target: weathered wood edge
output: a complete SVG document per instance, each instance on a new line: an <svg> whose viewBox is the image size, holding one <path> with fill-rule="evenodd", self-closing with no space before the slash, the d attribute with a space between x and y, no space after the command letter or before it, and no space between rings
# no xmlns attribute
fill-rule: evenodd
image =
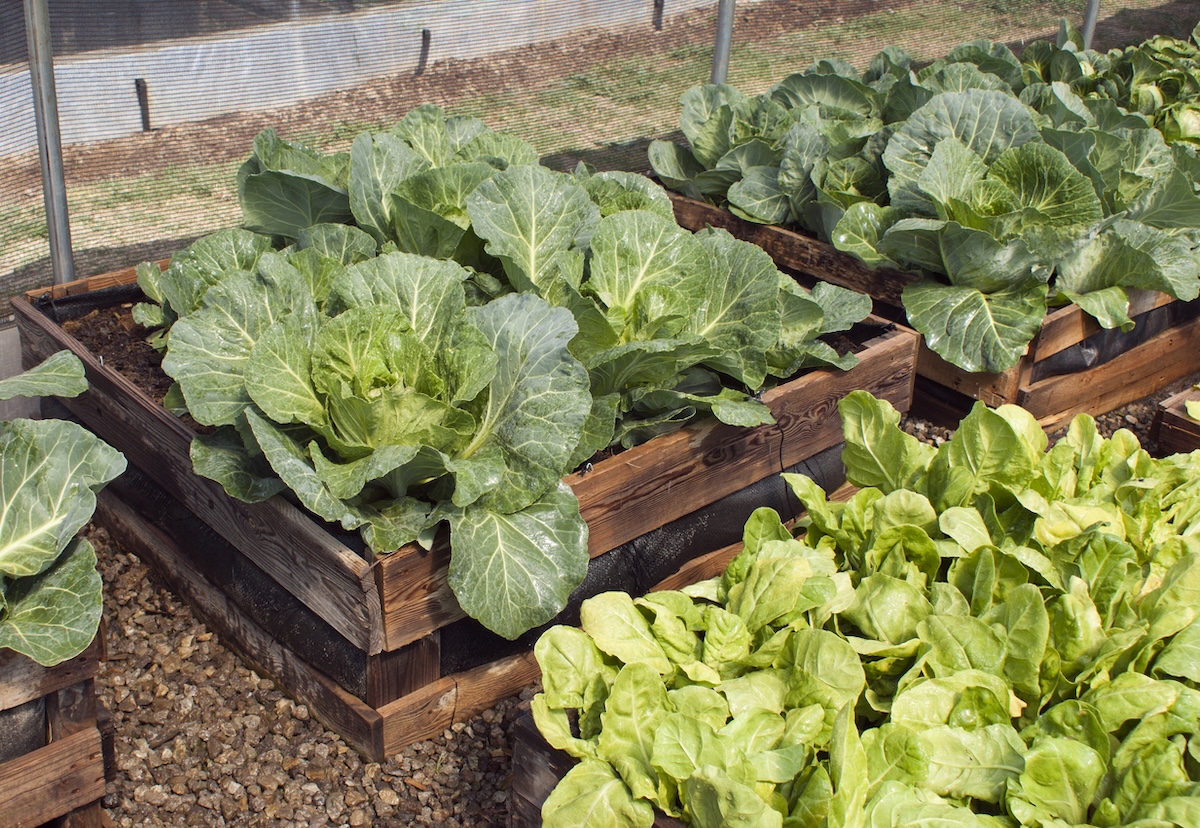
<svg viewBox="0 0 1200 828"><path fill-rule="evenodd" d="M1048 314L1035 341L1036 345L1031 347L1034 361L1042 361L1104 330L1094 318L1083 312L1077 305L1069 305ZM1159 291L1130 289L1128 315L1136 321L1136 317L1179 300Z"/></svg>
<svg viewBox="0 0 1200 828"><path fill-rule="evenodd" d="M11 650L0 650L0 710L8 710L32 700L96 677L104 651L104 642L98 634L85 650L74 658L53 667L45 667L30 659Z"/></svg>
<svg viewBox="0 0 1200 828"><path fill-rule="evenodd" d="M1155 416L1153 431L1160 454L1187 453L1200 449L1200 423L1187 415L1185 404L1189 401L1200 401L1200 389L1192 387L1180 392L1161 402Z"/></svg>
<svg viewBox="0 0 1200 828"><path fill-rule="evenodd" d="M931 351L922 343L917 360L918 375L992 406L1018 402L1031 387L1030 379L1036 364L1065 350L1104 330L1090 317L1073 305L1053 311L1046 317L1041 331L1030 344L1028 351L1015 366L1000 373L971 373L949 363ZM1149 312L1179 301L1159 291L1130 291L1130 316L1135 319ZM1102 363L1078 375L1089 377L1103 368ZM1127 353L1136 352L1140 345L1130 349Z"/></svg>
<svg viewBox="0 0 1200 828"><path fill-rule="evenodd" d="M23 359L29 366L64 348L76 354L83 362L90 389L78 397L61 400L64 406L177 499L208 519L212 527L278 580L346 638L372 654L383 649L381 606L369 564L326 532L306 515L279 497L251 505L227 496L218 484L193 473L189 453L192 431L118 372L106 367L77 340L19 296L12 300L20 331Z"/></svg>
<svg viewBox="0 0 1200 828"><path fill-rule="evenodd" d="M4 824L14 828L32 828L95 802L105 795L105 782L100 730L92 726L50 743L36 751L0 764L0 814L4 814Z"/></svg>

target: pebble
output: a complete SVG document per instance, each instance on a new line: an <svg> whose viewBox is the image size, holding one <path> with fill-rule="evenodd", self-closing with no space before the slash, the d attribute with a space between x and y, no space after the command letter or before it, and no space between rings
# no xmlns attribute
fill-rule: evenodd
<svg viewBox="0 0 1200 828"><path fill-rule="evenodd" d="M473 720L447 728L443 737L414 745L382 763L368 762L314 718L308 707L286 696L273 682L249 670L171 593L158 585L140 559L112 543L104 531L93 526L87 532L96 548L105 588L105 612L109 660L103 663L97 685L100 699L111 713L116 755L115 772L102 803L113 825L146 828L224 825L239 828L268 824L282 828L318 826L442 826L452 828L504 825L507 819L506 788L511 777L509 733L514 722L528 710L533 689L502 701ZM467 777L459 769L480 766L479 756L491 756L483 770Z"/></svg>

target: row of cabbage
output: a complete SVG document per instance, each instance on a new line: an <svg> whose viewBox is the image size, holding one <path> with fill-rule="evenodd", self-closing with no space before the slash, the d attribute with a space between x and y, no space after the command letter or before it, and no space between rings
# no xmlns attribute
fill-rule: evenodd
<svg viewBox="0 0 1200 828"><path fill-rule="evenodd" d="M632 446L706 414L738 427L772 423L771 411L755 397L764 387L812 366L850 367L856 362L819 338L862 321L870 309L869 298L823 284L810 292L779 271L766 253L723 232L691 233L677 226L666 192L645 177L626 173L556 172L541 166L529 144L488 129L481 121L426 106L410 111L391 131L360 134L348 152L323 154L263 132L237 178L246 226L202 238L173 258L165 271L144 264L138 282L153 301L135 308L138 321L159 329L164 371L176 381L166 404L209 428L191 444L195 470L251 503L287 491L318 517L361 533L373 551L384 554L413 541L431 544L439 527L448 523L451 549L449 583L464 610L498 633L512 638L554 617L586 573L587 527L563 476L606 449Z"/></svg>
<svg viewBox="0 0 1200 828"><path fill-rule="evenodd" d="M1200 293L1200 109L1196 108L1200 81L1195 43L1160 37L1109 55L1083 49L1079 35L1064 24L1057 43L1033 42L1019 58L1005 44L983 40L964 44L922 67L901 49L888 48L876 55L863 73L843 61L823 60L754 96L727 85L696 86L682 97L681 127L688 146L658 140L650 146L650 162L661 181L689 197L710 200L751 221L799 228L868 264L921 274L902 294L909 322L940 357L969 371L999 372L1015 364L1041 326L1048 308L1074 302L1106 328L1130 329L1128 288L1157 290L1186 301Z"/></svg>
<svg viewBox="0 0 1200 828"><path fill-rule="evenodd" d="M1141 828L1195 828L1200 816L1200 452L1154 460L1127 430L1103 439L1090 416L1080 415L1053 449L1032 416L1020 408L975 406L951 440L935 449L902 432L893 408L856 391L842 401L847 477L861 487L848 502L833 502L806 476L787 476L809 515L792 533L771 510L761 509L745 525L745 547L719 579L638 599L608 592L583 603L582 628L552 627L535 645L545 688L533 701L534 720L549 743L579 759L544 803L545 826L650 826L656 809L705 828L843 828L962 825L995 828L1129 825Z"/></svg>

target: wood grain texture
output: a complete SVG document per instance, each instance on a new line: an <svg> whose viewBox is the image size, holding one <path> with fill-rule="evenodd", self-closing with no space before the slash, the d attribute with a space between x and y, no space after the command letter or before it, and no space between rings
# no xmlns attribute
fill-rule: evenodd
<svg viewBox="0 0 1200 828"><path fill-rule="evenodd" d="M1094 415L1105 413L1147 395L1196 370L1196 354L1200 344L1200 318L1180 326L1169 329L1110 361L1081 373L1058 376L1037 382L1022 391L1017 402L1033 414L1045 430L1051 431L1068 424L1075 414L1085 412Z"/></svg>
<svg viewBox="0 0 1200 828"><path fill-rule="evenodd" d="M85 651L74 658L53 667L44 667L33 660L7 649L0 650L0 710L6 710L35 699L93 678L98 674L100 661L104 652L102 639L98 635Z"/></svg>
<svg viewBox="0 0 1200 828"><path fill-rule="evenodd" d="M126 458L215 529L344 636L368 652L379 652L383 646L380 605L369 564L280 496L255 505L229 498L218 484L193 473L188 449L194 432L119 373L105 367L75 339L20 297L12 301L21 335L24 364L33 365L58 350L69 349L83 361L90 389L78 397L62 400L62 404L106 442L123 452Z"/></svg>
<svg viewBox="0 0 1200 828"><path fill-rule="evenodd" d="M726 230L734 236L763 248L779 266L867 294L877 301L899 309L903 287L916 280L916 275L883 268L873 270L857 259L817 239L779 227L748 222L721 208L669 192L677 222L693 231L709 226Z"/></svg>
<svg viewBox="0 0 1200 828"><path fill-rule="evenodd" d="M992 407L1015 402L1023 385L1027 385L1031 374L1033 361L1027 354L1014 366L1000 373L969 372L944 360L925 346L923 339L917 359L917 373L920 378L929 380L973 399L982 401Z"/></svg>
<svg viewBox="0 0 1200 828"><path fill-rule="evenodd" d="M75 280L65 283L26 291L24 298L31 303L42 298L57 299L104 289L133 284L137 282L136 266ZM165 269L170 259L161 259L156 262L161 269Z"/></svg>
<svg viewBox="0 0 1200 828"><path fill-rule="evenodd" d="M4 815L3 824L9 828L31 828L97 802L105 794L105 785L100 732L92 726L16 759L0 764L0 814Z"/></svg>
<svg viewBox="0 0 1200 828"><path fill-rule="evenodd" d="M415 742L436 737L455 722L462 721L493 706L498 700L514 695L537 680L540 672L531 651L504 658L476 668L444 677L380 709L383 722L385 755L390 755Z"/></svg>
<svg viewBox="0 0 1200 828"><path fill-rule="evenodd" d="M1154 432L1160 454L1187 453L1200 449L1200 423L1187 415L1185 404L1189 401L1200 401L1200 389L1190 387L1160 403L1155 419Z"/></svg>
<svg viewBox="0 0 1200 828"><path fill-rule="evenodd" d="M1047 316L1031 350L1033 361L1041 361L1104 330L1093 318L1074 304L1051 311ZM1136 317L1176 301L1173 297L1158 291L1132 289L1128 291L1130 304L1128 315L1136 321Z"/></svg>
<svg viewBox="0 0 1200 828"><path fill-rule="evenodd" d="M213 587L161 529L150 524L109 492L103 490L99 496L95 522L106 529L114 541L146 562L169 587L192 607L196 614L231 648L257 669L279 682L293 697L309 706L316 717L365 755L379 761L383 759L382 719L376 710L343 689L319 671L297 657L250 619L221 591Z"/></svg>

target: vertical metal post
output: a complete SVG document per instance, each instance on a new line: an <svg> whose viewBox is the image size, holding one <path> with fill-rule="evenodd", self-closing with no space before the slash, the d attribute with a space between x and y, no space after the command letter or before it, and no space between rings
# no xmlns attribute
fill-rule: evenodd
<svg viewBox="0 0 1200 828"><path fill-rule="evenodd" d="M716 33L711 76L711 84L717 84L725 83L727 78L731 49L734 19L735 0L718 0L718 7Z"/></svg>
<svg viewBox="0 0 1200 828"><path fill-rule="evenodd" d="M38 145L54 282L60 284L74 279L74 265L70 234L60 132L55 88L49 23L48 0L24 0L28 58L33 96Z"/></svg>
<svg viewBox="0 0 1200 828"><path fill-rule="evenodd" d="M1091 49L1092 45L1092 41L1096 26L1099 13L1099 0L1088 0L1082 32L1082 35L1085 49Z"/></svg>

